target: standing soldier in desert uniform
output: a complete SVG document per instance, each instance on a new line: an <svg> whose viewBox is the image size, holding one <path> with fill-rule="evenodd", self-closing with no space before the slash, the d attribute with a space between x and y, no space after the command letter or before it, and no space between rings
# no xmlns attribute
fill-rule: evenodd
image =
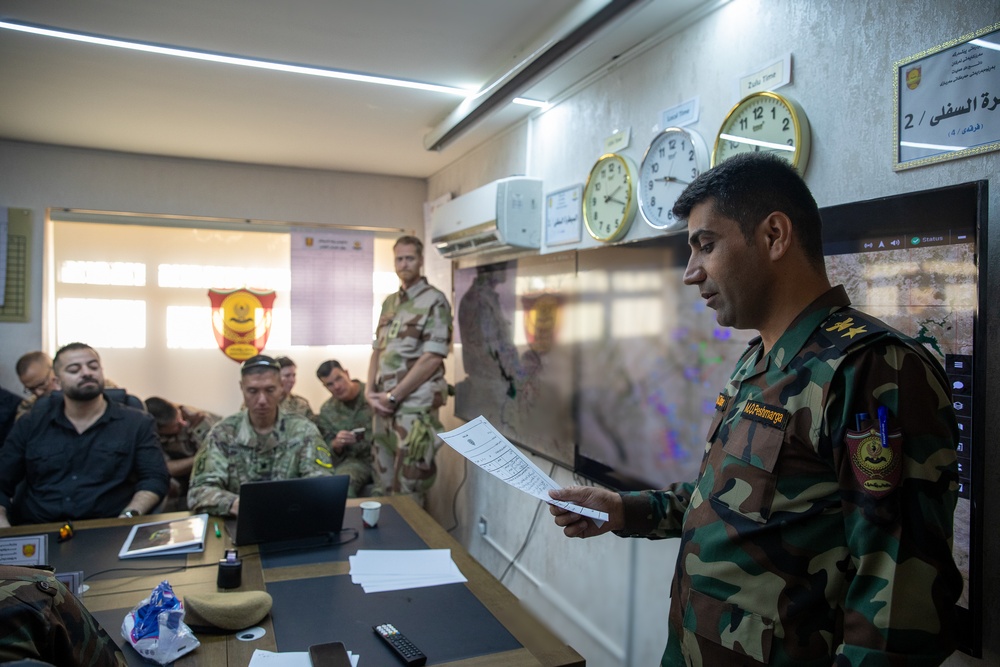
<svg viewBox="0 0 1000 667"><path fill-rule="evenodd" d="M943 369L924 347L851 306L843 286L830 286L825 270L818 208L805 184L787 161L766 153L745 153L727 160L694 180L674 205L673 215L687 220L691 255L683 282L697 287L721 325L758 331L717 400L699 477L661 490L621 493L580 486L549 493L553 498L608 512L610 519L600 527L580 516L552 506L555 521L569 537L590 537L614 530L618 535L651 538L680 537L662 665L844 667L851 665L940 665L955 648L954 607L964 583L952 557L953 514L957 499L957 423Z"/></svg>
<svg viewBox="0 0 1000 667"><path fill-rule="evenodd" d="M188 495L188 505L193 513L204 512L215 515L238 515L240 486L245 482L275 480L330 475L332 466L329 449L314 424L306 417L282 412L278 406L284 396L280 381L280 367L277 361L268 356L258 355L242 362L240 386L244 399L245 409L218 422L209 433L204 446L195 457Z"/></svg>
<svg viewBox="0 0 1000 667"><path fill-rule="evenodd" d="M398 238L394 246L395 268L401 284L400 290L386 298L382 305L369 368L366 396L375 413L373 455L375 494L412 493L420 504L436 477L435 454L441 443L435 434L443 428L437 417L438 408L447 400L448 386L444 376L444 360L449 353L452 331L451 308L443 293L430 285L420 272L423 265L423 243L412 235Z"/></svg>

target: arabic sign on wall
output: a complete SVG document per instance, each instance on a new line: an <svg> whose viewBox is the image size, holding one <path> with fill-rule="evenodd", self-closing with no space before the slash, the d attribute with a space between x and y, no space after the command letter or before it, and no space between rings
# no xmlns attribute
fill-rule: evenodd
<svg viewBox="0 0 1000 667"><path fill-rule="evenodd" d="M1000 23L986 28L895 63L896 127L894 132L895 154L894 169L898 170L1000 149Z"/></svg>

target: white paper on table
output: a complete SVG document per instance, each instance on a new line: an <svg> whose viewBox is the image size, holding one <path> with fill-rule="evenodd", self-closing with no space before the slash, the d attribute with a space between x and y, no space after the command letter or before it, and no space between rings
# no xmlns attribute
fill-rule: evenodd
<svg viewBox="0 0 1000 667"><path fill-rule="evenodd" d="M607 513L563 501L556 501L547 494L550 489L556 490L560 488L552 479L525 456L481 415L462 426L451 431L438 434L447 444L484 470L510 485L548 503L594 520L599 526L609 518Z"/></svg>
<svg viewBox="0 0 1000 667"><path fill-rule="evenodd" d="M257 649L253 653L248 667L311 667L312 663L310 658L308 652L274 652ZM357 667L359 660L359 656L348 651L348 655L351 662L352 667Z"/></svg>
<svg viewBox="0 0 1000 667"><path fill-rule="evenodd" d="M362 585L366 593L415 588L454 583L462 583L467 581L452 559L450 549L424 549L420 550L359 550L357 554L349 557L350 573L353 583Z"/></svg>

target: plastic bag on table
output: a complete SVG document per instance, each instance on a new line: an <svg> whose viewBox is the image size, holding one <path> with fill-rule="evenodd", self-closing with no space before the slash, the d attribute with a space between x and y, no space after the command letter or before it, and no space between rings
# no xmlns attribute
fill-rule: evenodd
<svg viewBox="0 0 1000 667"><path fill-rule="evenodd" d="M154 588L150 596L144 599L125 616L121 630L122 635L141 656L161 664L167 664L197 648L201 644L191 630L183 621L184 613L183 603L174 594L168 581L163 581Z"/></svg>

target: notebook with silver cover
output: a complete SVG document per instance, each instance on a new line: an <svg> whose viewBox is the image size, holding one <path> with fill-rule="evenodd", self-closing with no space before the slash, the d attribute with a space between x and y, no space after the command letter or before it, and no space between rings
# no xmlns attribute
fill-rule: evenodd
<svg viewBox="0 0 1000 667"><path fill-rule="evenodd" d="M258 544L337 534L342 528L350 477L346 475L329 476L243 483L240 488L239 512L235 522L235 530L231 536L235 545Z"/></svg>

